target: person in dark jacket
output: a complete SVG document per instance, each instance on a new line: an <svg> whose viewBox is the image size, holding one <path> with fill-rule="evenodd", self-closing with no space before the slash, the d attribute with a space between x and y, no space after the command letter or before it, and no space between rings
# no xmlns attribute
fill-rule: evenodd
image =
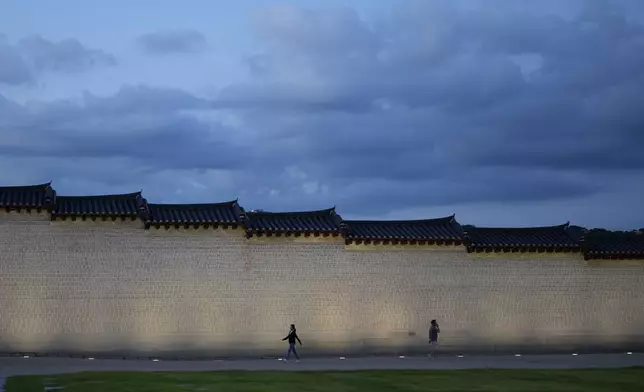
<svg viewBox="0 0 644 392"><path fill-rule="evenodd" d="M296 329L294 324L291 324L289 333L286 337L281 340L283 341L288 340L289 348L285 360L286 362L290 357L291 351L295 357L297 362L299 362L299 357L296 351L296 340L302 347L302 343L297 334Z"/></svg>
<svg viewBox="0 0 644 392"><path fill-rule="evenodd" d="M435 354L436 349L437 351L438 345L438 338L440 331L439 324L435 321L437 320L432 320L431 325L429 329L429 336L430 352L429 357L434 360Z"/></svg>

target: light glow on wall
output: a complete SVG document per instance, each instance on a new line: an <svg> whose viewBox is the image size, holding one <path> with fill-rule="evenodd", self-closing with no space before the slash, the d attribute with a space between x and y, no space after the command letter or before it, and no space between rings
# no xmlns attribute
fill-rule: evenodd
<svg viewBox="0 0 644 392"><path fill-rule="evenodd" d="M287 325L295 323L308 352L327 350L351 356L351 352L337 349L363 349L375 346L412 346L426 348L429 320L437 318L442 328L441 342L446 349L458 344L494 344L521 345L537 336L545 347L559 347L561 343L626 343L644 329L644 298L640 294L644 265L634 265L605 268L588 267L576 254L550 259L544 255L472 257L462 250L412 249L347 250L340 241L247 241L241 231L143 230L133 225L118 222L50 223L44 214L41 221L0 221L0 243L7 245L0 254L0 338L4 350L15 352L45 352L55 347L83 350L97 357L102 350L114 349L212 351L240 348L251 351L283 350Z"/></svg>

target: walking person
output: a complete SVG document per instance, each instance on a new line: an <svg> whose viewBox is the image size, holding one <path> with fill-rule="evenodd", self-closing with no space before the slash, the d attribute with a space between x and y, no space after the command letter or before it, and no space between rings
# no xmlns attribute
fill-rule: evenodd
<svg viewBox="0 0 644 392"><path fill-rule="evenodd" d="M296 340L302 347L302 343L297 334L296 329L294 324L290 324L290 329L288 334L282 341L288 340L289 346L288 352L284 361L288 361L290 358L290 354L293 353L296 359L296 362L299 362L299 357L296 350Z"/></svg>
<svg viewBox="0 0 644 392"><path fill-rule="evenodd" d="M430 322L432 323L431 324L429 330L429 336L430 352L429 357L433 360L435 357L435 353L438 347L438 337L440 332L440 328L438 324L435 319Z"/></svg>

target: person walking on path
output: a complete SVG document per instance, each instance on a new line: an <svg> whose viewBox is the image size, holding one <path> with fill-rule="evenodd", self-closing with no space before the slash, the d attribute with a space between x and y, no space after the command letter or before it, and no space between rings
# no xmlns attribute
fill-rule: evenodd
<svg viewBox="0 0 644 392"><path fill-rule="evenodd" d="M290 329L288 334L282 341L288 340L289 348L285 360L287 362L290 358L290 354L293 353L296 359L296 362L299 362L299 357L296 350L296 340L302 347L302 343L297 334L296 329L294 324L290 324Z"/></svg>
<svg viewBox="0 0 644 392"><path fill-rule="evenodd" d="M429 357L432 359L436 358L435 357L435 353L438 347L438 338L440 331L439 324L435 321L437 320L432 320L431 325L429 329L429 336L430 352Z"/></svg>

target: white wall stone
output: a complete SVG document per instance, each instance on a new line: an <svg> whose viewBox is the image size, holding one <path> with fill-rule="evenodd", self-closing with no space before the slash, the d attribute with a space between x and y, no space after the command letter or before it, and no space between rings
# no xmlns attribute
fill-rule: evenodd
<svg viewBox="0 0 644 392"><path fill-rule="evenodd" d="M444 350L512 349L535 348L546 351L570 347L620 348L644 343L644 265L636 263L588 264L577 254L468 254L463 247L422 247L346 246L341 238L246 239L242 230L202 229L144 229L140 221L50 221L47 214L0 213L0 351L13 352L137 353L141 352L222 355L267 355L281 352L288 324L296 323L307 353L400 351L426 348L429 320L439 319Z"/></svg>

